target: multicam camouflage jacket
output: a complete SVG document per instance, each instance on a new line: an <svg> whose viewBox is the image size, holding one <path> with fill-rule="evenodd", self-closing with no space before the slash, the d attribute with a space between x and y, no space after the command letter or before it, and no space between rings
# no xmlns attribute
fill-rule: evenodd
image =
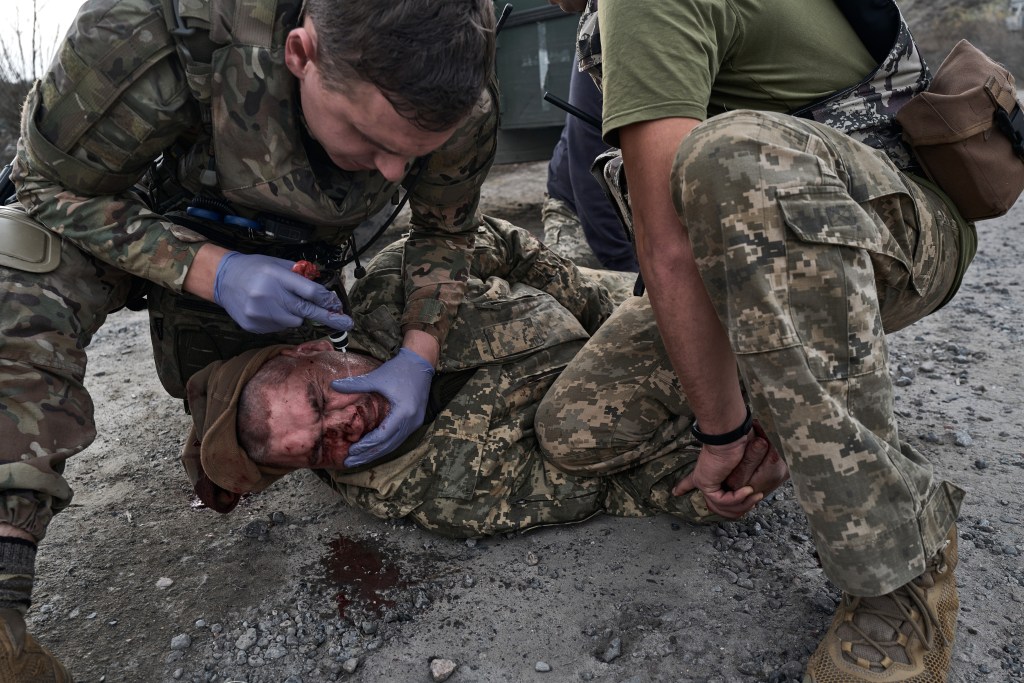
<svg viewBox="0 0 1024 683"><path fill-rule="evenodd" d="M855 139L885 152L901 170L916 170L917 164L910 149L901 138L901 129L895 120L896 113L910 98L926 89L931 81L931 74L910 32L906 21L894 0L886 0L886 13L893 20L889 31L894 37L891 46L876 68L859 82L790 113L824 123L851 136ZM597 0L590 0L580 19L577 38L578 69L589 74L600 88L602 77L602 61ZM857 12L857 3L839 3L845 13L849 7ZM850 22L862 37L861 28L854 17Z"/></svg>
<svg viewBox="0 0 1024 683"><path fill-rule="evenodd" d="M207 238L167 218L166 213L181 210L198 194L227 204L233 213L262 225L264 216L306 226L309 240L341 246L359 223L391 204L400 188L374 172L346 172L332 165L305 133L294 80L284 63L283 40L300 19L301 0L89 0L82 8L48 73L35 85L27 101L13 177L21 203L42 224L100 259L177 292L194 256ZM402 328L426 330L442 343L465 290L468 251L478 219L479 190L492 162L496 146L497 98L489 88L449 143L419 162L415 184L407 176L414 232L405 249L406 301Z"/></svg>

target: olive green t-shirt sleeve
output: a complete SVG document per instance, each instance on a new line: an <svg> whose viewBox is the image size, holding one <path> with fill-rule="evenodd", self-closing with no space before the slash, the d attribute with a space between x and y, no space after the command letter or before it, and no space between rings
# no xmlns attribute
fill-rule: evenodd
<svg viewBox="0 0 1024 683"><path fill-rule="evenodd" d="M701 120L729 110L746 109L787 112L862 80L876 65L832 0L604 0L598 5L603 60L604 136L607 143L618 146L618 131L624 126L644 121L676 117Z"/></svg>

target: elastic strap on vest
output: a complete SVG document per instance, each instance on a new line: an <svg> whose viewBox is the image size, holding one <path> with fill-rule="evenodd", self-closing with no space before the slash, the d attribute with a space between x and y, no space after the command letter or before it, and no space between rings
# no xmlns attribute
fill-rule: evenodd
<svg viewBox="0 0 1024 683"><path fill-rule="evenodd" d="M275 23L274 13L278 3L265 0L236 0L234 22L232 28L232 34L237 43L248 45L268 48L272 46Z"/></svg>
<svg viewBox="0 0 1024 683"><path fill-rule="evenodd" d="M81 137L95 122L95 118L87 113L104 111L137 79L137 75L147 70L174 50L173 46L154 41L153 36L163 34L163 18L151 15L141 23L127 40L113 41L109 52L92 68L86 70L82 63L74 64L68 63L80 59L73 50L65 49L59 54L66 72L73 73L86 72L83 78L75 84L73 93L66 93L54 102L46 119L47 129L41 132L60 150L71 150ZM113 68L114 64L135 66L127 70ZM117 78L111 78L111 74L118 74Z"/></svg>
<svg viewBox="0 0 1024 683"><path fill-rule="evenodd" d="M203 3L186 15L182 14L178 0L162 0L165 26L174 39L179 58L185 70L187 82L193 97L203 105L208 105L211 98L212 76L212 55L216 46L209 39L210 11L209 3ZM209 111L207 106L202 107L204 124L208 124ZM200 15L203 10L205 14Z"/></svg>

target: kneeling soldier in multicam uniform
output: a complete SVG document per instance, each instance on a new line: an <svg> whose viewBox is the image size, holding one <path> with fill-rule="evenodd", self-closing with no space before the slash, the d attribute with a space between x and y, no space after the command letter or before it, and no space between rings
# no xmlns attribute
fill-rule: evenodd
<svg viewBox="0 0 1024 683"><path fill-rule="evenodd" d="M696 523L723 519L709 512L699 491L672 493L673 487L693 468L699 448L687 429L691 415L684 403L661 407L666 418L658 424L650 420L651 401L641 407L625 400L620 407L624 422L633 421L615 456L583 473L568 474L554 467L539 451L533 427L535 410L554 380L613 309L605 288L566 261L548 251L526 232L488 217L477 236L468 294L448 338L432 388L431 410L425 423L386 461L355 471L345 466L347 450L382 419L388 403L375 393L340 395L328 390L332 377L370 372L400 341L398 317L402 308L401 245L390 246L371 263L369 277L356 284L355 325L348 354L334 351L326 340L249 351L232 360L215 363L192 377L187 388L195 427L183 450L183 461L200 498L219 511L230 511L242 493L262 490L292 469L311 468L349 503L385 518L407 517L426 528L453 537L475 537L543 525L578 521L600 512L637 517L665 512ZM787 477L786 466L764 440L758 441L735 473L736 504L728 516L739 517ZM645 382L648 377L622 378L623 384Z"/></svg>
<svg viewBox="0 0 1024 683"><path fill-rule="evenodd" d="M66 670L24 633L23 615L30 604L36 549L53 515L69 505L73 492L62 476L64 460L88 446L95 436L92 402L84 385L87 346L110 312L129 305L150 307L157 367L168 392L184 398L184 380L213 360L272 343L296 343L323 335L309 320L343 331L352 325L333 282L314 283L290 271L296 259L312 259L337 274L357 249L351 238L357 225L389 208L406 187L413 233L405 243L401 339L380 368L362 380L389 400L389 418L349 453L350 462L369 463L396 447L423 421L434 364L465 289L468 256L479 220L479 189L494 157L498 114L493 77L495 22L492 0L105 0L86 1L48 71L28 96L12 175L17 204L0 207L0 444L0 683L70 679ZM331 391L353 391L341 380Z"/></svg>

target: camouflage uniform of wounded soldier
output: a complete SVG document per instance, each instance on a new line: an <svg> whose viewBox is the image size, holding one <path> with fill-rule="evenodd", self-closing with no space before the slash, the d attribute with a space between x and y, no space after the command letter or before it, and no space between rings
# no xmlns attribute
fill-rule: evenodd
<svg viewBox="0 0 1024 683"><path fill-rule="evenodd" d="M497 119L493 80L494 10L491 0L398 0L394 2L303 0L87 0L47 72L28 95L12 177L18 203L0 209L0 443L0 681L39 680L27 672L43 660L31 638L4 647L5 623L20 627L30 596L36 548L54 514L69 505L73 491L61 475L65 461L95 439L92 401L85 387L86 347L109 313L126 306L149 307L158 372L168 392L183 398L186 378L212 361L275 342L295 343L324 335L310 321L341 331L351 325L336 276L358 246L349 238L363 221L391 210L405 186L411 210L412 236L403 244L401 342L371 380L392 404L389 420L361 444L360 460L370 462L402 441L424 412L432 367L465 290L468 256L478 224L479 189L494 157ZM290 270L300 258L320 265L324 280L314 282ZM42 663L57 681L68 676L58 664Z"/></svg>
<svg viewBox="0 0 1024 683"><path fill-rule="evenodd" d="M632 279L607 271L582 271L549 251L525 231L488 217L476 238L467 295L446 342L432 390L432 409L424 425L384 462L356 472L343 467L346 449L377 421L386 406L369 395L356 404L331 395L320 386L351 364L353 373L365 372L390 354L400 339L402 246L396 243L373 260L367 278L356 283L355 327L347 360L325 341L248 351L232 360L214 363L189 380L188 397L195 425L183 453L184 464L200 498L219 511L230 511L242 493L262 490L293 468L310 467L349 503L385 518L406 517L443 535L475 537L548 524L578 521L600 512L626 516L643 516L664 512L695 522L722 519L709 513L698 491L675 497L671 489L692 467L698 451L688 430L691 415L664 365L656 379L649 375L650 354L641 349L637 362L613 369L619 385L621 438L605 459L568 475L540 455L534 431L535 410L554 380L612 310L612 300L595 275L627 292ZM750 484L761 495L784 480L786 468L777 456L765 459ZM663 390L658 396L646 386L654 380ZM640 344L658 345L655 332ZM631 400L644 386L644 402Z"/></svg>

